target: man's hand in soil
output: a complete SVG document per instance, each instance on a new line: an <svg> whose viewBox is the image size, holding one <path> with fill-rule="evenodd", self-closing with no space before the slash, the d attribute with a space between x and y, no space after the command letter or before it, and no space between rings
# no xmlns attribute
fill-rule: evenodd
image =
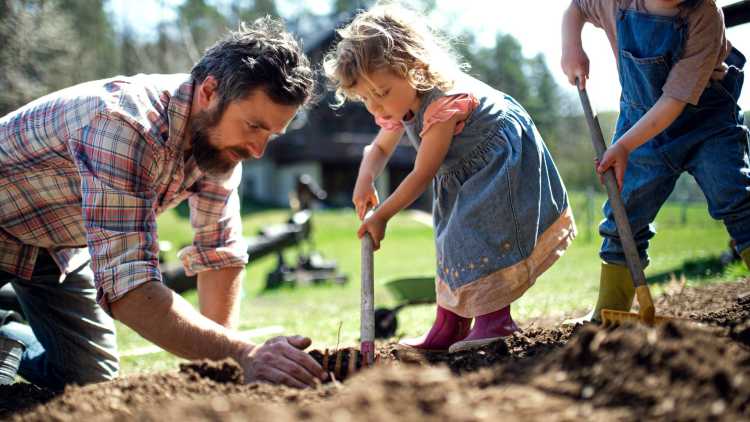
<svg viewBox="0 0 750 422"><path fill-rule="evenodd" d="M259 381L286 385L297 388L314 387L327 377L321 366L308 354L302 351L312 343L309 338L300 336L274 337L261 345L256 345L245 348L237 360L244 369L244 378L246 383Z"/></svg>

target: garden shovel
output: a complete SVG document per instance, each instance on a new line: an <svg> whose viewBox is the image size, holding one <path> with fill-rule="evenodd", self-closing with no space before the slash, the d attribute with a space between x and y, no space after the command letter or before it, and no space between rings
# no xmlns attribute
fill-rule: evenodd
<svg viewBox="0 0 750 422"><path fill-rule="evenodd" d="M616 325L628 321L639 321L651 326L674 318L655 316L655 308L640 260L622 199L619 192L613 168L609 168L603 175L604 182L608 194L609 202L613 212L618 233L623 247L627 265L631 275L636 292L636 296L640 307L639 313L605 309L600 310L603 325ZM586 90L578 88L579 94L597 158L600 161L605 151L606 147L599 122L592 109ZM576 80L577 86L580 81Z"/></svg>
<svg viewBox="0 0 750 422"><path fill-rule="evenodd" d="M365 233L361 240L361 331L360 335L361 341L362 366L370 366L374 363L375 353L374 343L375 333L374 294L374 275L373 252L373 241L369 233Z"/></svg>

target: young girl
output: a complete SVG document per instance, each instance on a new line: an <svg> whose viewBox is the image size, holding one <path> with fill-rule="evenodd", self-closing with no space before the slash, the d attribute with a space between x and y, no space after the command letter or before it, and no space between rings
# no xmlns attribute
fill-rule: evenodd
<svg viewBox="0 0 750 422"><path fill-rule="evenodd" d="M539 275L552 265L568 246L575 234L575 227L566 192L550 155L528 114L514 99L464 74L429 30L414 14L397 6L380 5L358 15L352 23L339 31L341 42L326 56L324 67L342 102L347 99L362 101L382 129L365 151L353 197L358 216L364 221L357 235L371 234L377 250L383 237L388 220L419 197L432 181L434 193L433 214L437 261L437 317L427 336L403 343L421 349L456 351L475 348L509 335L518 329L510 314L510 303L519 298L534 282ZM417 151L414 168L393 193L367 218L365 213L379 203L374 183L404 133Z"/></svg>
<svg viewBox="0 0 750 422"><path fill-rule="evenodd" d="M742 123L742 115L737 104L743 81L742 68L746 59L726 40L722 13L713 0L573 0L563 19L563 44L562 67L572 84L578 79L583 87L588 76L588 59L581 45L581 30L586 21L604 29L616 54L622 91L619 116L612 144L603 156L598 171L614 168L634 236L643 263L648 264L647 247L655 233L651 224L660 208L672 191L679 176L686 171L693 175L707 198L709 211L714 218L723 220L746 265L750 260L750 166L748 162L748 129ZM580 320L599 320L601 308L629 310L633 300L634 290L609 203L604 208L606 218L599 228L604 239L600 252L602 263L598 301L592 313Z"/></svg>

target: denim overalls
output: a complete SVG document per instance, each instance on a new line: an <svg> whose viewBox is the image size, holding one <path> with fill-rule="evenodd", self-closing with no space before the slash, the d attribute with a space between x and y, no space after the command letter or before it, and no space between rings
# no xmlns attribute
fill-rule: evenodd
<svg viewBox="0 0 750 422"><path fill-rule="evenodd" d="M425 111L431 103L442 96L460 93L471 93L479 100L479 104L466 120L463 130L453 138L446 156L433 181L433 214L437 261L437 275L454 290L498 270L520 262L530 255L540 234L554 223L569 206L566 191L549 153L527 112L512 98L469 76L463 76L449 92L442 92L436 89L423 94L420 109L411 120L403 122L409 140L418 150Z"/></svg>
<svg viewBox="0 0 750 422"><path fill-rule="evenodd" d="M712 80L701 96L697 107L689 104L673 124L651 140L631 152L622 188L622 195L639 252L644 265L648 263L647 247L655 232L652 223L660 208L672 191L680 174L685 171L693 175L706 197L710 214L714 219L722 219L740 252L750 246L750 166L748 162L748 129L742 125L742 115L737 104L743 81L744 56L734 48L725 61L729 66L728 73L723 80ZM672 67L681 58L687 35L687 20L681 15L670 17L652 15L629 9L621 9L617 21L618 63L622 92L620 105L621 109L613 140L614 143L653 106L662 94L662 88ZM624 255L617 233L612 211L607 201L604 206L605 219L600 226L600 232L604 239L600 253L601 258L608 263L625 265Z"/></svg>

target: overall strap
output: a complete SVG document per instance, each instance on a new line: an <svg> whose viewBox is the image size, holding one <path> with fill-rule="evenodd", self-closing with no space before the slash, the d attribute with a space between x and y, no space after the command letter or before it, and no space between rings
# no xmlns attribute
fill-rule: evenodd
<svg viewBox="0 0 750 422"><path fill-rule="evenodd" d="M680 35L682 41L670 56L671 61L670 66L680 60L684 52L686 42L688 33L688 15L695 9L695 4L688 6L682 5L678 6L678 13L671 18L673 27ZM639 12L642 14L650 14L645 6L645 0L618 0L619 9L618 14L619 20L624 22L630 7L635 1L636 10L633 12Z"/></svg>

